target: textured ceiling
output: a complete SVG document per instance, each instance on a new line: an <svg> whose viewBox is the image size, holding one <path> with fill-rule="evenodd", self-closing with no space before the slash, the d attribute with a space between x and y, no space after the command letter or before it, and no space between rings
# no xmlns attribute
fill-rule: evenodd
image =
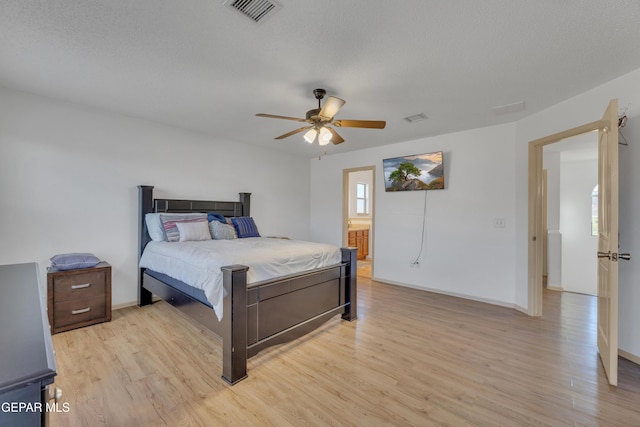
<svg viewBox="0 0 640 427"><path fill-rule="evenodd" d="M272 138L301 126L297 122L254 117L256 112L301 117L317 104L311 90L319 87L347 101L337 119L387 120L386 130L339 129L346 141L338 146L328 145L328 154L370 147L517 120L640 67L640 1L548 0L530 1L508 0L397 1L357 0L278 0L283 8L259 25L223 6L223 0L0 0L0 85L181 127L218 137L312 157L320 154L320 148L303 142L302 133L278 142ZM498 116L491 108L522 101L526 110ZM402 118L422 112L430 118L410 125Z"/></svg>

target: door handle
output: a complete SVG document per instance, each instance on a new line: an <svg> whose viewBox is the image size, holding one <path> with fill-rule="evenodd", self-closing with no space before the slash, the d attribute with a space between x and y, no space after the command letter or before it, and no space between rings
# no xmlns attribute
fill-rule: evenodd
<svg viewBox="0 0 640 427"><path fill-rule="evenodd" d="M598 251L597 254L598 258L607 258L614 261L617 261L618 259L629 260L631 259L631 255L628 253L619 253L621 254L608 252L607 253Z"/></svg>

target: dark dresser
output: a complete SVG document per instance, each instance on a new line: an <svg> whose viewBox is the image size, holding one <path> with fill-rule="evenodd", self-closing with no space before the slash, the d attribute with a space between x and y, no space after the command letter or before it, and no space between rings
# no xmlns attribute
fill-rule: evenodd
<svg viewBox="0 0 640 427"><path fill-rule="evenodd" d="M48 422L48 412L55 411L57 403L49 400L49 385L53 383L56 372L56 366L51 336L45 306L45 296L39 282L39 271L36 263L0 265L0 427L27 426L46 426Z"/></svg>

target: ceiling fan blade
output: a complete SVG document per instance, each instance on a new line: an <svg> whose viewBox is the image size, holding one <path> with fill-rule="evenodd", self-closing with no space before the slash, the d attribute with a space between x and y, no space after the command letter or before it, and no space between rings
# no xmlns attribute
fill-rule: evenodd
<svg viewBox="0 0 640 427"><path fill-rule="evenodd" d="M345 103L345 101L337 97L329 96L325 102L324 106L323 106L318 115L323 121L330 121Z"/></svg>
<svg viewBox="0 0 640 427"><path fill-rule="evenodd" d="M363 128L380 129L384 129L386 125L385 121L356 120L335 120L332 124L338 127L344 127Z"/></svg>
<svg viewBox="0 0 640 427"><path fill-rule="evenodd" d="M344 140L335 130L329 127L326 127L330 132L332 135L331 142L335 145L342 143Z"/></svg>
<svg viewBox="0 0 640 427"><path fill-rule="evenodd" d="M297 121L301 122L305 122L307 120L305 119L292 117L286 116L275 115L260 113L259 113L255 115L259 117L272 118L281 119Z"/></svg>
<svg viewBox="0 0 640 427"><path fill-rule="evenodd" d="M293 135L304 131L309 129L313 127L314 126L307 126L300 128L290 132L284 134L274 138L275 139L283 139Z"/></svg>

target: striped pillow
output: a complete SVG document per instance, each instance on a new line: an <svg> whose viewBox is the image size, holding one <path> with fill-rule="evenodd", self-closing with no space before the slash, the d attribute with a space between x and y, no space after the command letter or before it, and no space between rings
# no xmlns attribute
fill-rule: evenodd
<svg viewBox="0 0 640 427"><path fill-rule="evenodd" d="M170 242L176 242L180 240L180 234L176 223L192 223L203 222L207 223L207 214L196 215L190 214L182 214L184 215L177 214L165 215L161 214L160 217L164 230L166 236L166 240Z"/></svg>
<svg viewBox="0 0 640 427"><path fill-rule="evenodd" d="M252 217L235 217L231 219L231 220L235 229L236 229L238 239L239 238L256 237L260 237L257 227Z"/></svg>

